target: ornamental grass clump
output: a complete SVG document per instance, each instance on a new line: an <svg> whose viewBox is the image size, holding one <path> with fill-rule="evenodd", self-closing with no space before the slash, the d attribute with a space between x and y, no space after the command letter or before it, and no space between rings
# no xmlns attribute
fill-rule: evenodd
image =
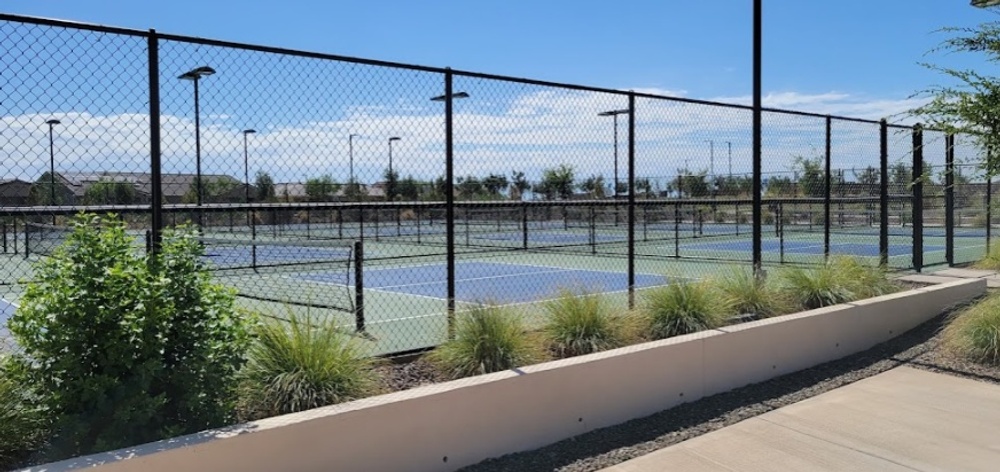
<svg viewBox="0 0 1000 472"><path fill-rule="evenodd" d="M557 357L571 357L616 348L627 344L628 340L629 317L617 314L614 308L601 295L584 293L580 294L563 289L557 298L546 302L544 306L548 319L544 329L545 338L550 351Z"/></svg>
<svg viewBox="0 0 1000 472"><path fill-rule="evenodd" d="M1000 245L994 245L982 260L975 263L974 267L978 269L1000 271Z"/></svg>
<svg viewBox="0 0 1000 472"><path fill-rule="evenodd" d="M538 349L532 337L528 334L521 317L509 308L493 305L480 305L459 316L456 323L454 338L443 344L429 355L429 359L448 377L458 378L507 370L530 363L538 358Z"/></svg>
<svg viewBox="0 0 1000 472"><path fill-rule="evenodd" d="M249 350L248 361L240 373L240 415L242 420L251 420L296 412L356 399L375 393L377 386L376 362L368 356L360 340L337 328L332 321L309 315L301 316L290 310L286 320L270 319L258 325L254 341Z"/></svg>
<svg viewBox="0 0 1000 472"><path fill-rule="evenodd" d="M943 343L946 349L956 354L977 362L994 365L1000 365L1000 294L994 294L959 312L949 320L947 327L943 331Z"/></svg>
<svg viewBox="0 0 1000 472"><path fill-rule="evenodd" d="M725 316L710 282L702 281L671 280L669 284L646 291L643 296L643 310L647 319L649 328L648 333L654 339L661 339L719 327L725 321Z"/></svg>
<svg viewBox="0 0 1000 472"><path fill-rule="evenodd" d="M755 275L751 268L733 267L715 282L720 296L720 302L730 316L749 316L753 318L766 318L790 312L792 303L785 294L780 291L773 279Z"/></svg>
<svg viewBox="0 0 1000 472"><path fill-rule="evenodd" d="M841 256L832 258L820 266L806 268L798 267L785 267L778 273L783 292L803 308L812 309L838 304L894 292L898 288L888 279L886 269L867 265L854 258Z"/></svg>

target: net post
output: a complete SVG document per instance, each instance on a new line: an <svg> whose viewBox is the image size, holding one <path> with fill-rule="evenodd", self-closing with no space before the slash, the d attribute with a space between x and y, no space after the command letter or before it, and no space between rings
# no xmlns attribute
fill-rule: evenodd
<svg viewBox="0 0 1000 472"><path fill-rule="evenodd" d="M589 242L591 249L591 254L596 254L596 210L594 205L589 206Z"/></svg>
<svg viewBox="0 0 1000 472"><path fill-rule="evenodd" d="M913 127L912 134L912 193L913 201L911 207L912 212L911 219L912 241L912 266L918 272L922 271L923 263L923 167L923 134L921 125L917 124Z"/></svg>
<svg viewBox="0 0 1000 472"><path fill-rule="evenodd" d="M8 230L7 223L3 222L0 226L0 231L2 231L2 235L3 253L8 253Z"/></svg>
<svg viewBox="0 0 1000 472"><path fill-rule="evenodd" d="M675 201L674 204L674 257L679 259L679 243L680 221L681 216L680 207L681 203L679 201Z"/></svg>
<svg viewBox="0 0 1000 472"><path fill-rule="evenodd" d="M418 244L422 243L421 242L421 206L417 205L416 207L415 205L416 238Z"/></svg>
<svg viewBox="0 0 1000 472"><path fill-rule="evenodd" d="M954 265L954 161L954 135L949 133L945 139L946 150L945 161L945 209L946 261L949 266Z"/></svg>
<svg viewBox="0 0 1000 472"><path fill-rule="evenodd" d="M888 195L888 125L886 119L880 120L880 193L879 197L880 207L879 240L879 260L881 266L888 266L888 261L889 248L888 227L889 208Z"/></svg>
<svg viewBox="0 0 1000 472"><path fill-rule="evenodd" d="M19 254L18 241L18 221L15 217L12 222L13 225L11 234L13 241L13 248L14 254Z"/></svg>
<svg viewBox="0 0 1000 472"><path fill-rule="evenodd" d="M25 259L28 259L30 255L30 226L26 221L24 225L24 255Z"/></svg>
<svg viewBox="0 0 1000 472"><path fill-rule="evenodd" d="M635 123L635 93L629 91L629 101L628 125L629 129L628 144L628 192L627 196L628 202L627 212L628 230L628 303L629 309L634 309L635 281ZM617 216L618 203L616 199L616 218Z"/></svg>
<svg viewBox="0 0 1000 472"><path fill-rule="evenodd" d="M784 212L783 203L778 202L776 221L777 234L779 241L779 263L784 264L785 262L785 255L784 232L785 225L784 222Z"/></svg>
<svg viewBox="0 0 1000 472"><path fill-rule="evenodd" d="M832 117L828 115L825 119L825 156L824 185L824 205L823 209L824 215L824 259L829 259L830 253L831 233L831 226L830 222L831 216L832 180L831 172L832 162Z"/></svg>
<svg viewBox="0 0 1000 472"><path fill-rule="evenodd" d="M354 275L355 307L354 305L356 332L366 332L364 308L364 283L363 279L364 273L364 247L363 240L355 240L353 245L354 259Z"/></svg>

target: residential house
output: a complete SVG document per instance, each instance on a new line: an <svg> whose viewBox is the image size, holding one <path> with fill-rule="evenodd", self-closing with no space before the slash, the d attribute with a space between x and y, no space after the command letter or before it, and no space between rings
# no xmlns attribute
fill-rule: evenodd
<svg viewBox="0 0 1000 472"><path fill-rule="evenodd" d="M30 197L31 183L18 179L5 179L0 181L0 206L24 206L29 204Z"/></svg>

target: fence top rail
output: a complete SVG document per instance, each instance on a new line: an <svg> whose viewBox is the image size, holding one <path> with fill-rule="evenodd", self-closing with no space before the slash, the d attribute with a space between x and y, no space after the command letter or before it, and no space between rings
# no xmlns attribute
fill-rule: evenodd
<svg viewBox="0 0 1000 472"><path fill-rule="evenodd" d="M142 30L55 19L0 13L0 21L15 22L143 37L155 36L159 39L180 42L310 58L345 62L444 74L450 72L454 75L477 78L575 90L671 101L682 103L746 110L753 110L752 105L721 102L708 100L669 96L650 93L541 80L447 68L378 60L276 47L156 32L152 30ZM818 118L830 118L843 121L876 124L881 121L869 119L776 108L763 107L762 111L766 112ZM910 126L892 123L893 127L910 128Z"/></svg>

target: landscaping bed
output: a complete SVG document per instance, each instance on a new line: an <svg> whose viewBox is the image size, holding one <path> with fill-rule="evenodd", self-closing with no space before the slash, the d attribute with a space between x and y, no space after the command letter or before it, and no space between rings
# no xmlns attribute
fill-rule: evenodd
<svg viewBox="0 0 1000 472"><path fill-rule="evenodd" d="M942 330L952 312L941 315L898 337L863 352L809 369L681 405L654 415L594 431L532 451L504 456L461 469L466 472L517 471L550 471L573 472L596 471L803 400L903 365L951 375L1000 384L1000 367L975 363L956 356L942 347Z"/></svg>

